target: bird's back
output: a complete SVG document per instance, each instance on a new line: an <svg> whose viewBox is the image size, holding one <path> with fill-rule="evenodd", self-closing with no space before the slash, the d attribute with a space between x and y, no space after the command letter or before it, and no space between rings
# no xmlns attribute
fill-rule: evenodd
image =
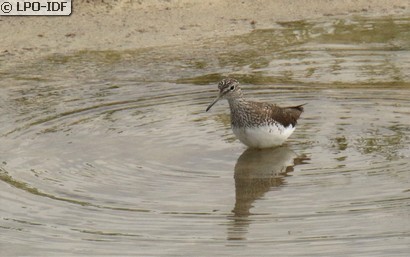
<svg viewBox="0 0 410 257"><path fill-rule="evenodd" d="M260 102L249 101L245 101L235 108L231 108L232 116L232 125L237 127L246 126L255 126L274 123L280 123L282 126L287 127L291 124L294 128L298 119L303 111L303 105L294 106L290 107L280 107L277 105L268 103Z"/></svg>

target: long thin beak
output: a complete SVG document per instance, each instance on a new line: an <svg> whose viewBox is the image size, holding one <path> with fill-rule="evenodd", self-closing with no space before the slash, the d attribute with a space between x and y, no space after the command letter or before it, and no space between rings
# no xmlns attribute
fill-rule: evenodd
<svg viewBox="0 0 410 257"><path fill-rule="evenodd" d="M210 110L213 105L221 99L221 96L219 96L207 107L206 112L208 112Z"/></svg>

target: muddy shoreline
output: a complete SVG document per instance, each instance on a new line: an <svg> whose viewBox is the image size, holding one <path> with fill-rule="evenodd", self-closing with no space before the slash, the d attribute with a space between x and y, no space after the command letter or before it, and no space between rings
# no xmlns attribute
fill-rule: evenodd
<svg viewBox="0 0 410 257"><path fill-rule="evenodd" d="M124 0L114 1L79 1L73 1L73 10L71 16L60 17L40 16L4 16L0 17L0 29L2 36L0 40L0 60L7 61L15 59L20 61L54 53L65 53L82 50L121 50L189 43L211 38L222 37L247 33L255 29L271 28L276 22L318 18L330 16L363 15L383 16L388 15L405 15L410 14L410 2L406 0L379 0L375 1L363 0L352 1L348 0L339 1L313 0L269 1L265 0L248 2L207 0L203 1L194 1L190 0L172 1L157 0L149 1L142 0L133 2Z"/></svg>

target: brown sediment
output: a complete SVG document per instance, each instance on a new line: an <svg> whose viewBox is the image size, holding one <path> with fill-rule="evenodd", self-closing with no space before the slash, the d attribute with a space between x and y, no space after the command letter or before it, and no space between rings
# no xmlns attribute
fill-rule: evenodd
<svg viewBox="0 0 410 257"><path fill-rule="evenodd" d="M406 14L410 13L410 1L406 0L290 0L271 1L269 0L247 1L225 0L227 1L209 0L198 1L190 0L141 0L137 1L119 0L92 1L76 0L73 4L72 15L55 17L47 16L0 16L0 57L35 58L42 54L63 53L81 50L120 50L188 43L210 38L243 34L255 29L271 28L276 22L316 18L330 16L355 14L380 16Z"/></svg>

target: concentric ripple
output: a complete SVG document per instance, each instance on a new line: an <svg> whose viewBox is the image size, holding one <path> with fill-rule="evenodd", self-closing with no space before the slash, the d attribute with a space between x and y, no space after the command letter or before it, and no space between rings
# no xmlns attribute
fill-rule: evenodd
<svg viewBox="0 0 410 257"><path fill-rule="evenodd" d="M309 253L316 256L407 256L410 242L410 175L408 171L410 156L410 85L408 79L408 19L349 18L344 20L280 23L272 30L256 30L247 35L191 45L129 51L80 52L67 55L56 55L18 66L20 73L5 69L0 88L0 191L0 255L79 256L156 256L160 255L183 256L271 256L273 252L283 256L300 256ZM220 101L208 114L204 110L217 94L216 82L225 75L234 76L242 82L245 94L250 98L286 105L308 103L297 128L286 145L275 149L259 150L246 149L231 135L227 102ZM372 39L371 32L384 35Z"/></svg>

